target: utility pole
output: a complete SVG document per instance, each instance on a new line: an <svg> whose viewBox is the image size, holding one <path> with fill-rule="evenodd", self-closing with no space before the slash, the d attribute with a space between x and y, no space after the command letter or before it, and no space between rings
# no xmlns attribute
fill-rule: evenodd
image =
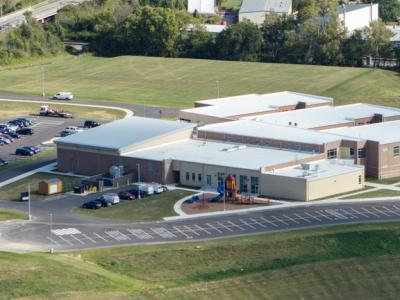
<svg viewBox="0 0 400 300"><path fill-rule="evenodd" d="M31 185L29 182L28 187L28 218L30 222L32 218L31 215L31 197L30 193L31 195L30 190Z"/></svg>
<svg viewBox="0 0 400 300"><path fill-rule="evenodd" d="M44 69L43 65L41 65L41 79L42 93L43 100L45 97L45 86L44 84L45 80L45 76Z"/></svg>
<svg viewBox="0 0 400 300"><path fill-rule="evenodd" d="M138 191L138 199L140 200L141 198L140 191L141 193L140 188L140 164L137 164L138 172L138 184L139 182Z"/></svg>

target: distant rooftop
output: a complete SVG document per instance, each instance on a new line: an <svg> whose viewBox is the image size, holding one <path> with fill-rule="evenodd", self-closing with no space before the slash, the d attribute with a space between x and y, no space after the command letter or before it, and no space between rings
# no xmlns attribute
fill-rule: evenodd
<svg viewBox="0 0 400 300"><path fill-rule="evenodd" d="M337 141L343 138L337 135L293 127L271 124L250 120L240 120L238 121L227 122L208 125L198 128L198 132L204 131L208 132L228 134L252 137L287 141L301 143L322 145L326 143Z"/></svg>
<svg viewBox="0 0 400 300"><path fill-rule="evenodd" d="M385 117L400 116L400 109L362 103L354 104L339 106L324 106L306 109L270 114L262 115L255 117L248 117L245 119L254 119L261 122L289 126L295 126L301 128L315 128L352 122L354 120L362 118L372 117L376 114L381 114Z"/></svg>
<svg viewBox="0 0 400 300"><path fill-rule="evenodd" d="M303 178L308 181L313 181L325 178L341 175L347 173L351 173L359 170L365 167L363 166L354 164L354 160L347 160L339 159L337 160L322 160L316 161L306 164L298 165L287 168L275 170L274 172L268 172L268 174L274 174L279 176L283 176L297 178Z"/></svg>
<svg viewBox="0 0 400 300"><path fill-rule="evenodd" d="M240 13L263 12L289 13L291 12L292 2L292 0L243 0L240 10Z"/></svg>
<svg viewBox="0 0 400 300"><path fill-rule="evenodd" d="M194 127L194 125L189 123L156 119L137 117L131 117L109 123L72 135L56 140L56 143L60 145L67 145L79 147L83 147L102 150L116 151L122 153L127 148L164 136Z"/></svg>
<svg viewBox="0 0 400 300"><path fill-rule="evenodd" d="M302 159L314 157L318 157L319 154L304 152L277 149L264 147L246 146L235 143L220 142L197 140L189 139L191 140L184 140L124 154L124 156L159 161L167 159L172 159L178 161L229 167L243 169L260 170L260 168L286 163Z"/></svg>
<svg viewBox="0 0 400 300"><path fill-rule="evenodd" d="M207 105L204 107L182 110L185 112L222 118L227 118L231 117L258 113L276 111L279 107L295 105L303 102L308 105L323 104L330 105L334 102L332 98L317 96L286 91L282 92L267 94L253 94L208 100L196 101L196 105Z"/></svg>
<svg viewBox="0 0 400 300"><path fill-rule="evenodd" d="M392 121L390 122L376 123L368 125L352 127L336 128L323 131L325 132L342 135L353 138L357 138L365 140L375 141L384 144L388 144L398 142L400 141L400 121Z"/></svg>
<svg viewBox="0 0 400 300"><path fill-rule="evenodd" d="M350 4L338 7L338 11L340 14L352 12L357 10L362 9L369 7L371 7L371 4L361 4L358 3L354 4ZM379 4L372 4L372 6L376 6Z"/></svg>

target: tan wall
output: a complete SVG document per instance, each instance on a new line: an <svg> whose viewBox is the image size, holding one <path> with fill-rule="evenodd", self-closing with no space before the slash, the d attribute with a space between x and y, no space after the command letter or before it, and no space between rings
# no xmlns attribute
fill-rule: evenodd
<svg viewBox="0 0 400 300"><path fill-rule="evenodd" d="M285 200L292 200L305 201L307 198L307 187L305 179L274 175L272 174L261 174L260 187L261 185L261 194L268 197Z"/></svg>

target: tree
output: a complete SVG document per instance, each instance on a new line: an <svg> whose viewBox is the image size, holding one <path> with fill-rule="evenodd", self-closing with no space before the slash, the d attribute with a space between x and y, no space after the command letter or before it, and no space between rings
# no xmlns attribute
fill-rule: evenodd
<svg viewBox="0 0 400 300"><path fill-rule="evenodd" d="M391 42L392 32L388 29L384 23L380 21L376 21L371 24L371 26L364 29L364 35L367 41L368 49L371 56L378 57L389 57L393 54L393 50Z"/></svg>
<svg viewBox="0 0 400 300"><path fill-rule="evenodd" d="M213 58L214 54L213 52L214 45L213 41L214 39L211 33L206 31L204 27L200 26L196 26L190 34L189 32L187 38L183 39L182 44L182 56L186 57L199 58Z"/></svg>
<svg viewBox="0 0 400 300"><path fill-rule="evenodd" d="M219 34L216 40L216 45L217 57L221 59L248 61L258 61L260 57L262 42L262 34L260 29L254 24L247 20L246 21L236 24Z"/></svg>
<svg viewBox="0 0 400 300"><path fill-rule="evenodd" d="M352 66L358 66L358 67L362 66L362 58L368 55L368 46L367 42L363 36L363 32L360 30L355 30L351 36L344 41L342 49L344 61L344 64Z"/></svg>
<svg viewBox="0 0 400 300"><path fill-rule="evenodd" d="M379 3L379 15L381 19L385 22L390 22L397 21L400 16L400 1L398 0L374 0L373 3ZM371 0L363 0L364 3L371 3Z"/></svg>

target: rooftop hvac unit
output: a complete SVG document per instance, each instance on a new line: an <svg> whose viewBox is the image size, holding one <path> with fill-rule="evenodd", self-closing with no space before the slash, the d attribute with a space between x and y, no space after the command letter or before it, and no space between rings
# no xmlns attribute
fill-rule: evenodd
<svg viewBox="0 0 400 300"><path fill-rule="evenodd" d="M307 171L303 171L302 174L303 177L305 177L309 176L309 172Z"/></svg>
<svg viewBox="0 0 400 300"><path fill-rule="evenodd" d="M305 170L309 171L311 168L310 164L301 164L301 168L304 170Z"/></svg>

